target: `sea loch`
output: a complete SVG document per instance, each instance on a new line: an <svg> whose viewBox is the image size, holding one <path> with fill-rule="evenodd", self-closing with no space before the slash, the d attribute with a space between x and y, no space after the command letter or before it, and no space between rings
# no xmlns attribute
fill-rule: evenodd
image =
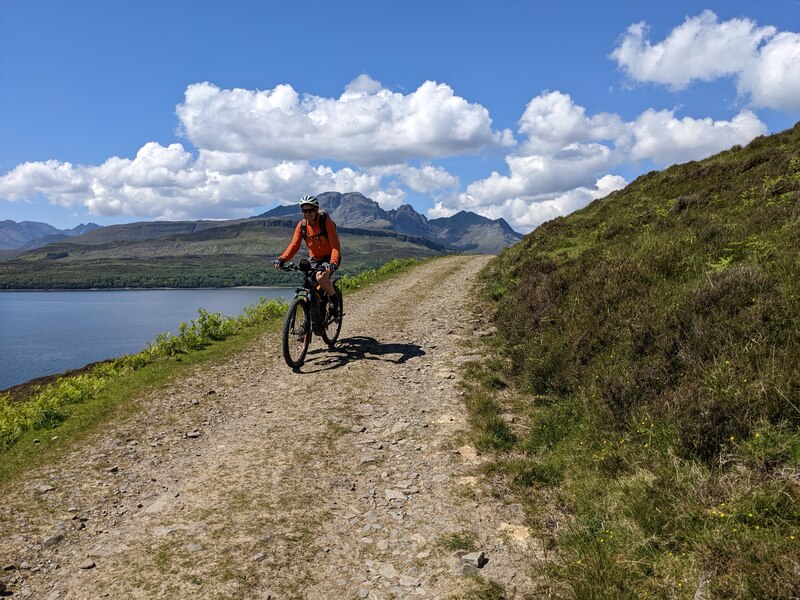
<svg viewBox="0 0 800 600"><path fill-rule="evenodd" d="M177 333L180 323L196 319L200 308L230 316L238 316L246 306L257 303L261 297L289 299L293 294L293 288L226 288L222 289L192 289L41 291L0 292L0 390L43 376L81 367L89 363L140 351L160 333L168 332Z"/></svg>

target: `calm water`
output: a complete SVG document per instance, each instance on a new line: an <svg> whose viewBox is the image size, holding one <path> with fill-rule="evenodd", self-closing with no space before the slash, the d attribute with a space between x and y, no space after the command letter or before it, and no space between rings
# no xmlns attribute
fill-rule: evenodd
<svg viewBox="0 0 800 600"><path fill-rule="evenodd" d="M39 377L81 367L89 363L140 351L160 333L168 332L177 333L180 323L197 319L199 308L238 317L245 307L258 302L260 297L289 299L293 294L293 288L229 288L215 289L0 292L0 390Z"/></svg>

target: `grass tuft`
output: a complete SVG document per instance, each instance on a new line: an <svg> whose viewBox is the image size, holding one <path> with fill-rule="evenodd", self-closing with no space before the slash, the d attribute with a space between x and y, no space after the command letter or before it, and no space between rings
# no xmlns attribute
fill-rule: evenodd
<svg viewBox="0 0 800 600"><path fill-rule="evenodd" d="M464 531L452 533L444 535L439 539L438 544L447 551L455 552L461 550L471 552L477 550L477 537L475 533L471 531L464 530Z"/></svg>

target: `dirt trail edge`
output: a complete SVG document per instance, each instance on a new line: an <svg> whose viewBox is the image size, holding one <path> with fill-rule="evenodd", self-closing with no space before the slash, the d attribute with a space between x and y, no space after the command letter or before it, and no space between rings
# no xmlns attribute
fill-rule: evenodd
<svg viewBox="0 0 800 600"><path fill-rule="evenodd" d="M529 565L540 555L540 544L528 535L520 506L493 498L476 472L483 458L465 443L465 411L459 394L460 366L474 358L486 325L470 312L469 288L489 257L459 256L426 263L381 286L347 296L345 321L339 344L331 351L318 339L313 342L306 365L296 374L284 365L277 335L265 336L259 350L216 365L203 367L168 388L141 398L144 408L136 417L109 425L109 429L56 465L3 493L0 521L0 580L12 597L53 599L138 598L456 598L473 584L472 573L501 584L509 597L524 597L530 588ZM468 563L476 559L454 551L456 534L489 560L479 568Z"/></svg>

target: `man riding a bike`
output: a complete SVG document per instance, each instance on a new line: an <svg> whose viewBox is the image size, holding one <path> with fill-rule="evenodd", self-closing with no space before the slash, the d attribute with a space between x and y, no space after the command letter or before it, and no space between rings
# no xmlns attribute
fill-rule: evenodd
<svg viewBox="0 0 800 600"><path fill-rule="evenodd" d="M292 241L281 256L273 262L275 268L279 269L298 252L304 240L309 250L309 257L312 267L324 267L323 271L316 273L317 282L327 294L330 299L336 299L336 293L330 278L331 274L338 269L341 263L341 256L340 245L335 223L326 213L321 213L318 199L314 196L304 195L299 202L304 218L297 224ZM329 309L333 314L337 309L337 303L333 300L329 305Z"/></svg>

